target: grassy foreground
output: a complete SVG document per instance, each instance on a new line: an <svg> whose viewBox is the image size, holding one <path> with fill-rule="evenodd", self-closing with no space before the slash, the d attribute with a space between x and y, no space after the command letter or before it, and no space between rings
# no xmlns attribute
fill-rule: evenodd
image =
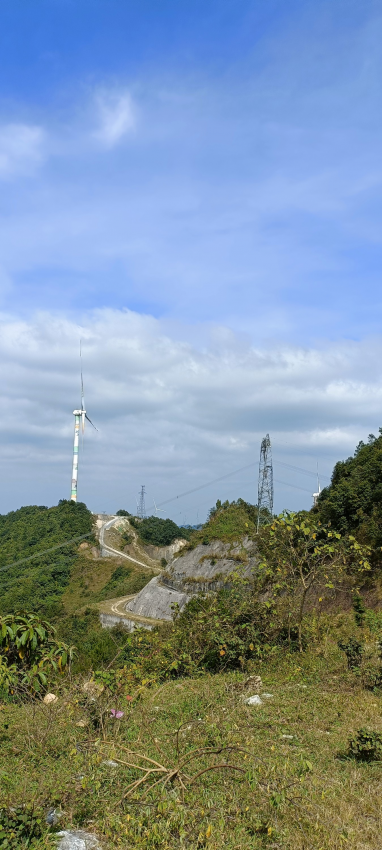
<svg viewBox="0 0 382 850"><path fill-rule="evenodd" d="M195 679L177 679L127 695L123 685L116 696L105 690L83 690L84 680L61 682L55 704L30 703L2 705L0 715L1 806L12 807L32 803L36 813L42 815L52 805L61 809L60 828L73 825L87 828L98 835L103 847L140 848L225 848L247 850L261 848L378 850L381 846L381 763L361 764L337 756L345 751L349 737L362 726L382 732L381 697L362 688L359 677L348 671L334 640L329 639L325 645L302 654L279 654L267 662L257 663L249 673L206 674ZM260 706L248 707L243 700L257 691L249 674L262 676L263 691L273 695ZM44 834L32 847L54 847L53 834L44 828ZM125 712L120 720L110 716L112 710Z"/></svg>

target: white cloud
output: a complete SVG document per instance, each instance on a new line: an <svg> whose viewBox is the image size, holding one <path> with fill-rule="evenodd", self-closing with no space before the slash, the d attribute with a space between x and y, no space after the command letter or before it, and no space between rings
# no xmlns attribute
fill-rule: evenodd
<svg viewBox="0 0 382 850"><path fill-rule="evenodd" d="M315 479L277 464L286 462L314 472L319 458L321 472L329 476L334 462L350 454L359 440L379 428L382 388L378 366L382 353L382 341L331 344L320 350L289 346L274 350L258 349L225 332L216 334L210 346L204 349L172 338L155 319L127 311L100 310L83 322L82 328L68 320L45 314L27 322L4 317L0 325L0 356L4 367L0 402L0 453L7 482L0 507L3 512L26 502L51 503L64 496L69 488L73 410L79 402L79 337L83 340L85 395L89 415L100 430L98 434L89 427L81 460L80 494L92 509L112 510L124 505L132 511L140 484L146 483L149 502L164 500L257 461L261 437L270 432L275 457L276 509L310 506ZM256 499L256 469L252 469L168 506L169 515L179 520L184 504L190 522L204 517L206 509L219 497Z"/></svg>
<svg viewBox="0 0 382 850"><path fill-rule="evenodd" d="M43 159L43 150L45 134L41 127L19 123L0 125L0 177L6 178L11 177L16 174L27 174L33 172Z"/></svg>
<svg viewBox="0 0 382 850"><path fill-rule="evenodd" d="M95 99L97 110L99 126L95 134L97 139L103 143L106 147L113 147L121 141L124 137L135 129L136 123L136 110L131 95L126 91L114 91L101 90L96 95Z"/></svg>

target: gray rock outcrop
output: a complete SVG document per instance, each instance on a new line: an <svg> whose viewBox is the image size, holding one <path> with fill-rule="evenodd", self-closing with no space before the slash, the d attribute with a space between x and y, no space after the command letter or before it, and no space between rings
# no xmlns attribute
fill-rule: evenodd
<svg viewBox="0 0 382 850"><path fill-rule="evenodd" d="M191 596L185 593L177 591L162 585L160 575L152 579L126 606L126 611L144 617L162 620L171 620L173 616L173 606L178 605L181 611Z"/></svg>
<svg viewBox="0 0 382 850"><path fill-rule="evenodd" d="M126 604L126 612L153 619L164 620L172 620L174 605L177 605L181 611L192 597L200 592L217 591L234 571L240 570L241 574L249 578L257 568L258 560L256 544L246 536L243 541L229 544L216 540L206 545L201 544L172 559L165 573L152 579L133 599Z"/></svg>

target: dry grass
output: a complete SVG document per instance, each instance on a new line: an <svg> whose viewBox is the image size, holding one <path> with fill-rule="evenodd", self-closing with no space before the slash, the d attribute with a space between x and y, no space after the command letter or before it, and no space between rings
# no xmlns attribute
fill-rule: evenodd
<svg viewBox="0 0 382 850"><path fill-rule="evenodd" d="M259 707L248 707L243 700L252 690L243 691L244 675L230 673L169 682L157 688L144 689L130 702L123 689L114 697L105 691L94 703L82 691L79 682L63 687L58 702L51 706L4 706L0 713L2 724L0 767L3 777L3 799L11 803L34 799L39 807L60 804L65 813L63 822L86 826L104 836L105 846L133 848L227 848L231 850L265 848L336 850L380 850L382 782L380 764L357 764L337 757L346 749L348 737L363 725L382 732L381 697L363 690L357 677L347 672L342 654L329 641L325 657L316 653L282 657L255 670L263 679L263 690L274 695ZM118 722L109 717L111 707L124 710L124 717ZM75 725L85 719L86 727ZM117 766L105 764L111 758Z"/></svg>

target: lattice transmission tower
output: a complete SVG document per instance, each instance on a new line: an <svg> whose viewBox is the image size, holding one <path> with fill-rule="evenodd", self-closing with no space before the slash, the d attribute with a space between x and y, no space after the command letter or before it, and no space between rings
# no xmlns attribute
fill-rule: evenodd
<svg viewBox="0 0 382 850"><path fill-rule="evenodd" d="M142 519L146 518L145 497L145 485L142 485L141 488L139 499L139 501L137 505L137 513L138 517Z"/></svg>
<svg viewBox="0 0 382 850"><path fill-rule="evenodd" d="M273 514L273 472L271 442L268 433L261 443L260 455L258 485L258 506L257 529L263 524L270 520Z"/></svg>

